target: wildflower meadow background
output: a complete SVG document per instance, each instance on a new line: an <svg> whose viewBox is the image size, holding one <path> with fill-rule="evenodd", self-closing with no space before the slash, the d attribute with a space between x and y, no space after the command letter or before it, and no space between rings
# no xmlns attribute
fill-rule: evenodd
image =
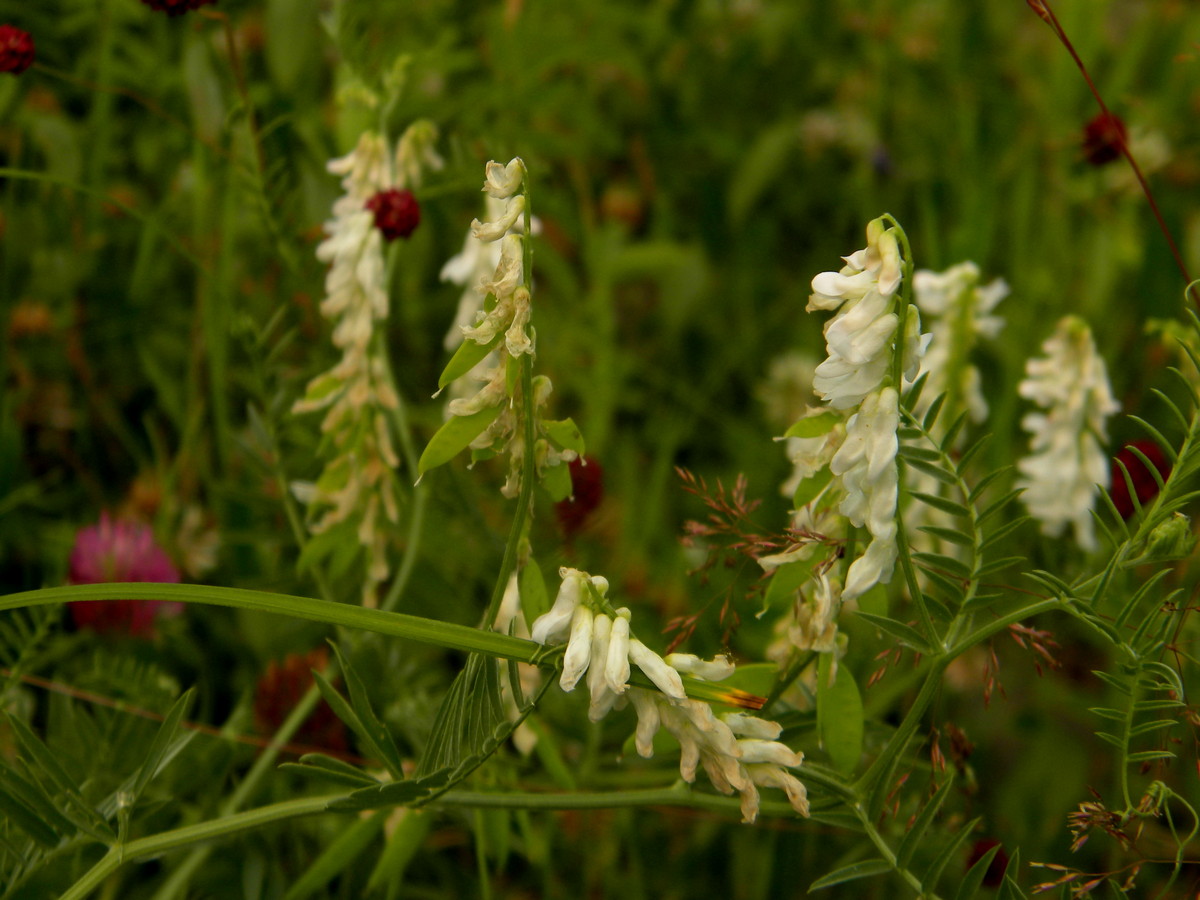
<svg viewBox="0 0 1200 900"><path fill-rule="evenodd" d="M804 897L1200 897L1195 504L1200 466L1200 285L1200 7L1185 0L865 0L856 4L758 0L403 2L392 0L0 0L0 898Z"/></svg>

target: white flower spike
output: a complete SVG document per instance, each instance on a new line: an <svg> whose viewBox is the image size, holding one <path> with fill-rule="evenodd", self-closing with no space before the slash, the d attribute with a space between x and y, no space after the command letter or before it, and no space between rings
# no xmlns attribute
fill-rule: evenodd
<svg viewBox="0 0 1200 900"><path fill-rule="evenodd" d="M1098 353L1087 324L1072 315L1061 320L1054 334L1042 346L1045 356L1027 361L1025 379L1019 384L1019 393L1045 411L1026 414L1021 425L1031 433L1031 454L1017 462L1024 502L1033 517L1040 521L1044 535L1059 537L1069 523L1073 525L1076 540L1085 551L1097 549L1091 512L1099 490L1109 487L1110 467L1100 441L1106 440L1106 418L1120 409L1110 389L1105 363Z"/></svg>

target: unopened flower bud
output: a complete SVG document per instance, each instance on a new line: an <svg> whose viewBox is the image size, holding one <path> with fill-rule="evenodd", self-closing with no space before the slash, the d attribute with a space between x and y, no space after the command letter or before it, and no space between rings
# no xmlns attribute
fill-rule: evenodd
<svg viewBox="0 0 1200 900"><path fill-rule="evenodd" d="M1182 559L1190 555L1196 544L1196 537L1191 530L1190 519L1181 513L1176 512L1171 517L1154 528L1149 536L1144 556L1137 562L1168 561Z"/></svg>
<svg viewBox="0 0 1200 900"><path fill-rule="evenodd" d="M374 223L387 241L392 241L398 238L408 238L420 223L420 210L418 202L412 192L406 189L388 189L376 193L365 203L365 208L374 214Z"/></svg>
<svg viewBox="0 0 1200 900"><path fill-rule="evenodd" d="M8 24L0 24L0 72L8 72L18 76L33 64L35 57L35 49L33 39L29 33Z"/></svg>

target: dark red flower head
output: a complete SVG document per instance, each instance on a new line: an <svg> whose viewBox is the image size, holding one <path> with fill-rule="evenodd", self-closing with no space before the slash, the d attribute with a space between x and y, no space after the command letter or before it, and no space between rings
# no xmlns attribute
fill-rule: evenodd
<svg viewBox="0 0 1200 900"><path fill-rule="evenodd" d="M556 504L556 514L565 536L569 539L574 537L583 527L587 520L599 505L603 498L604 492L602 466L592 457L577 458L569 463L569 469L573 487L571 497Z"/></svg>
<svg viewBox="0 0 1200 900"><path fill-rule="evenodd" d="M31 66L35 58L35 49L33 40L30 34L9 24L0 24L0 72L9 72L15 75L19 75Z"/></svg>
<svg viewBox="0 0 1200 900"><path fill-rule="evenodd" d="M406 189L389 189L377 193L367 201L366 208L374 213L374 223L388 242L399 238L408 238L420 223L420 209L417 201L412 192Z"/></svg>
<svg viewBox="0 0 1200 900"><path fill-rule="evenodd" d="M272 661L256 686L254 705L257 726L264 734L274 734L314 682L312 670L325 671L328 663L328 650L319 647L307 654L291 653L281 662ZM344 752L349 748L345 725L322 700L296 734L296 741L316 746L329 751Z"/></svg>
<svg viewBox="0 0 1200 900"><path fill-rule="evenodd" d="M1083 149L1085 157L1091 165L1101 166L1114 161L1122 155L1122 148L1127 144L1127 129L1122 120L1112 113L1101 112L1088 122L1084 131Z"/></svg>
<svg viewBox="0 0 1200 900"><path fill-rule="evenodd" d="M1110 496L1119 513L1126 519L1133 515L1135 508L1121 465L1128 471L1139 503L1146 504L1158 494L1159 487L1151 471L1133 450L1137 450L1149 460L1164 480L1168 477L1172 467L1156 441L1142 440L1125 445L1112 462Z"/></svg>
<svg viewBox="0 0 1200 900"><path fill-rule="evenodd" d="M218 0L141 0L153 10L166 12L168 16L178 16L206 5L214 5Z"/></svg>

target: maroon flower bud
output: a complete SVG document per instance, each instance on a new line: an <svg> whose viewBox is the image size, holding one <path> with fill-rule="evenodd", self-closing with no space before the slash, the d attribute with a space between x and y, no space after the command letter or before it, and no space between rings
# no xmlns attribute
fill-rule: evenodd
<svg viewBox="0 0 1200 900"><path fill-rule="evenodd" d="M153 10L166 12L168 16L174 17L199 8L206 5L214 5L218 0L142 0L142 2Z"/></svg>
<svg viewBox="0 0 1200 900"><path fill-rule="evenodd" d="M599 505L604 496L603 477L603 468L593 457L577 458L569 463L569 469L573 487L573 496L556 504L556 516L567 539L573 538L583 527L587 520Z"/></svg>
<svg viewBox="0 0 1200 900"><path fill-rule="evenodd" d="M1088 122L1084 131L1083 149L1085 157L1091 165L1101 166L1114 161L1121 156L1127 141L1127 129L1122 120L1112 113L1101 112Z"/></svg>
<svg viewBox="0 0 1200 900"><path fill-rule="evenodd" d="M1133 452L1135 448L1152 463L1160 476L1165 480L1171 472L1171 465L1156 441L1142 440L1125 445L1112 462L1110 497L1122 517L1127 519L1134 513L1135 507L1121 464L1128 471L1138 502L1144 504L1152 500L1160 490L1153 474L1140 457Z"/></svg>
<svg viewBox="0 0 1200 900"><path fill-rule="evenodd" d="M35 58L35 49L33 40L30 34L9 24L0 24L0 72L9 72L15 75L19 75L31 66Z"/></svg>
<svg viewBox="0 0 1200 900"><path fill-rule="evenodd" d="M412 192L406 189L389 189L377 193L367 201L366 208L374 213L374 223L388 242L399 238L408 238L420 223L420 209L417 201Z"/></svg>

